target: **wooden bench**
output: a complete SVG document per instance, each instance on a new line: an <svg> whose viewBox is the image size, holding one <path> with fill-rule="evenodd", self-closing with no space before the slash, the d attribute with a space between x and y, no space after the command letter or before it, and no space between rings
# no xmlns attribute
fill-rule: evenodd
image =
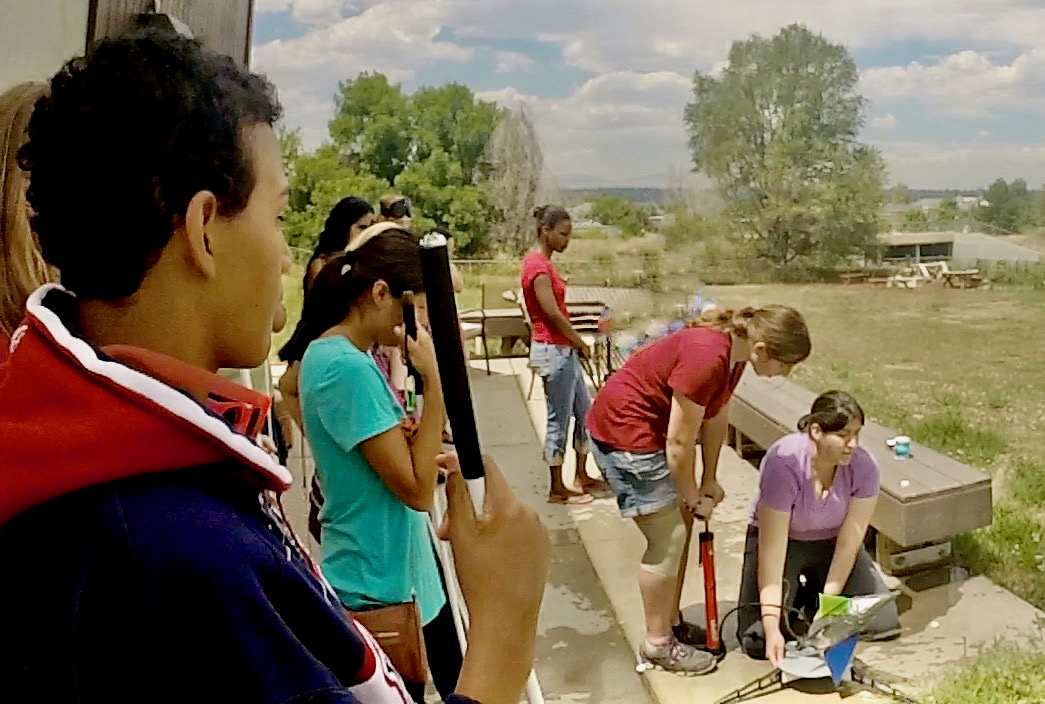
<svg viewBox="0 0 1045 704"><path fill-rule="evenodd" d="M950 288L975 288L984 284L984 277L980 275L979 270L975 269L970 270L948 271L942 275L945 285Z"/></svg>
<svg viewBox="0 0 1045 704"><path fill-rule="evenodd" d="M839 275L839 281L844 285L848 285L856 283L866 282L870 278L870 274L867 272L847 272Z"/></svg>
<svg viewBox="0 0 1045 704"><path fill-rule="evenodd" d="M950 541L955 536L990 524L992 519L990 478L980 470L952 459L920 444L912 443L912 457L898 460L885 442L897 434L893 430L869 421L861 432L861 445L875 457L881 467L881 494L871 523L876 532L877 559L887 573L901 575L947 563L951 554ZM749 372L745 375L735 391L730 408L731 441L742 456L751 446L764 451L780 437L795 431L798 420L808 412L817 394L787 379L763 379Z"/></svg>

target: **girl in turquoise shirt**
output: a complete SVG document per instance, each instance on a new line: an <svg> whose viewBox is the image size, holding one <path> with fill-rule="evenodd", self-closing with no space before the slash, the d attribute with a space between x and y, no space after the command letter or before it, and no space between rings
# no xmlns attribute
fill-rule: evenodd
<svg viewBox="0 0 1045 704"><path fill-rule="evenodd" d="M406 290L424 296L417 237L386 222L369 228L345 251L326 265L313 285L304 313L309 328L319 333L302 358L300 392L304 429L316 461L316 470L326 500L320 513L322 570L348 609L360 610L417 599L422 616L430 668L441 695L452 693L460 670L461 654L430 539L426 512L431 506L439 470L444 405L432 341L425 329L419 327L417 340L405 339L411 361L422 377L425 396L420 420L410 436L404 430L402 409L368 351L375 345L403 346L403 295ZM423 683L415 683L414 699L423 701Z"/></svg>

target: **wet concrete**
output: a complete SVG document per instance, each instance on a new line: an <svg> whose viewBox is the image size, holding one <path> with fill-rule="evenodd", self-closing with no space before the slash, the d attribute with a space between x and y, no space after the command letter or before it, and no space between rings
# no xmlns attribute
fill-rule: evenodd
<svg viewBox="0 0 1045 704"><path fill-rule="evenodd" d="M651 700L639 675L635 672L633 655L603 587L589 559L573 520L566 506L547 504L548 471L542 459L542 451L514 374L497 373L490 376L473 370L470 381L484 451L495 459L519 497L538 511L549 530L553 546L550 573L538 624L537 657L536 670L547 702L582 702L596 704L645 704Z"/></svg>

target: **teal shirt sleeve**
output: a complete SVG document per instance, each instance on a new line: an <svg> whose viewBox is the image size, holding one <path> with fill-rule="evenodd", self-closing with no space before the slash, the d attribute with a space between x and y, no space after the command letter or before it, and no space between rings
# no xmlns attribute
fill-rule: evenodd
<svg viewBox="0 0 1045 704"><path fill-rule="evenodd" d="M349 453L363 442L396 427L402 419L402 412L386 382L369 356L359 352L349 352L333 356L328 362L312 394L315 411L325 430L345 453Z"/></svg>

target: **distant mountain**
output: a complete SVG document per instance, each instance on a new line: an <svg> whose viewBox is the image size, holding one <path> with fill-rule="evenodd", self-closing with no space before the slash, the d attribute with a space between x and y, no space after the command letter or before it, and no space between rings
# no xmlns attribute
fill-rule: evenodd
<svg viewBox="0 0 1045 704"><path fill-rule="evenodd" d="M913 200L930 199L952 199L958 195L973 196L981 195L985 189L910 189L910 193Z"/></svg>
<svg viewBox="0 0 1045 704"><path fill-rule="evenodd" d="M584 190L608 188L663 188L667 183L667 177L665 173L648 174L637 176L618 178L611 176L576 173L556 174L555 179L562 188L570 190Z"/></svg>
<svg viewBox="0 0 1045 704"><path fill-rule="evenodd" d="M624 187L590 187L584 188L563 189L563 195L567 200L581 202L601 196L620 196L638 202L649 202L662 203L669 200L669 190L661 188Z"/></svg>

